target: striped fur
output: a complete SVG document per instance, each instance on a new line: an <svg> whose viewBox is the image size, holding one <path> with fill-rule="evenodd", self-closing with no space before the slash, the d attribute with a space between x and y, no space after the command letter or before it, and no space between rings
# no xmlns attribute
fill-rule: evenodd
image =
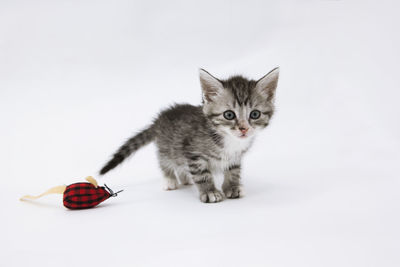
<svg viewBox="0 0 400 267"><path fill-rule="evenodd" d="M110 170L114 168L125 160L129 156L140 148L144 146L154 140L154 132L153 127L148 127L133 137L127 140L117 151L113 156L111 160L109 160L105 166L100 170L100 174L102 175L106 173Z"/></svg>
<svg viewBox="0 0 400 267"><path fill-rule="evenodd" d="M235 198L243 196L243 192L241 184L241 160L252 144L255 135L267 126L274 112L274 106L273 102L279 73L278 69L275 69L258 81L249 80L241 76L235 76L225 80L219 80L204 70L200 70L200 78L203 95L203 103L200 107L186 104L175 105L161 112L151 126L131 138L120 147L109 162L101 169L100 174L104 174L118 165L137 150L150 142L154 141L157 147L160 167L165 177L167 190L172 190L178 188L179 181L183 184L195 183L200 193L200 201L205 202L220 202L224 197ZM215 187L213 176L218 172L223 172L225 177L222 187L224 194ZM234 112L236 116L230 120L226 119L223 114L228 110ZM256 109L261 116L252 119L249 114Z"/></svg>

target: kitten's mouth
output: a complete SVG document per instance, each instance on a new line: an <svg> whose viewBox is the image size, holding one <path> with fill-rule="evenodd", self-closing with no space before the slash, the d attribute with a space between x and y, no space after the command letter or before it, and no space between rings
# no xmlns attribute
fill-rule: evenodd
<svg viewBox="0 0 400 267"><path fill-rule="evenodd" d="M244 133L240 131L234 130L235 131L231 131L230 134L235 137L241 139L246 139L251 137L252 135L252 133L246 132Z"/></svg>

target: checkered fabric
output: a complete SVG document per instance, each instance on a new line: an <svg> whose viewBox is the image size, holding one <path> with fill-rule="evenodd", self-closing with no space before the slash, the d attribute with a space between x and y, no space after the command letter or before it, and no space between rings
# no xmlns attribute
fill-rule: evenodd
<svg viewBox="0 0 400 267"><path fill-rule="evenodd" d="M104 188L106 187L99 186L96 188L93 184L89 183L75 183L68 186L64 192L63 199L63 205L69 209L82 209L91 208L97 205L113 195Z"/></svg>

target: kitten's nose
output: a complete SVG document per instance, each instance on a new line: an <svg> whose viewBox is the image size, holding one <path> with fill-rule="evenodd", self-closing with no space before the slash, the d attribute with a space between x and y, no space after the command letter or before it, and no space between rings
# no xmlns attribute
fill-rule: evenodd
<svg viewBox="0 0 400 267"><path fill-rule="evenodd" d="M248 128L244 127L239 127L239 131L240 130L242 134L246 134L248 130Z"/></svg>

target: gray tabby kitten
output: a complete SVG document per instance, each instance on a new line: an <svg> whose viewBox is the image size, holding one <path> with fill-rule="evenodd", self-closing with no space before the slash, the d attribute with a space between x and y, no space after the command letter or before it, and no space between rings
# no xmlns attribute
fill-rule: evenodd
<svg viewBox="0 0 400 267"><path fill-rule="evenodd" d="M223 171L224 177L222 190L227 198L238 198L243 196L240 171L242 157L252 144L256 134L267 126L274 111L274 97L280 71L277 67L257 81L245 79L241 76L235 76L225 80L219 80L203 69L200 70L200 79L203 96L203 102L201 106L194 106L186 104L179 104L163 111L159 115L150 126L131 138L114 154L112 159L101 169L100 174L104 174L115 167L139 148L154 141L158 149L159 164L164 175L166 183L166 190L173 190L178 188L178 178L183 185L195 183L200 193L200 201L207 203L221 202L225 195L214 186L213 174Z"/></svg>

